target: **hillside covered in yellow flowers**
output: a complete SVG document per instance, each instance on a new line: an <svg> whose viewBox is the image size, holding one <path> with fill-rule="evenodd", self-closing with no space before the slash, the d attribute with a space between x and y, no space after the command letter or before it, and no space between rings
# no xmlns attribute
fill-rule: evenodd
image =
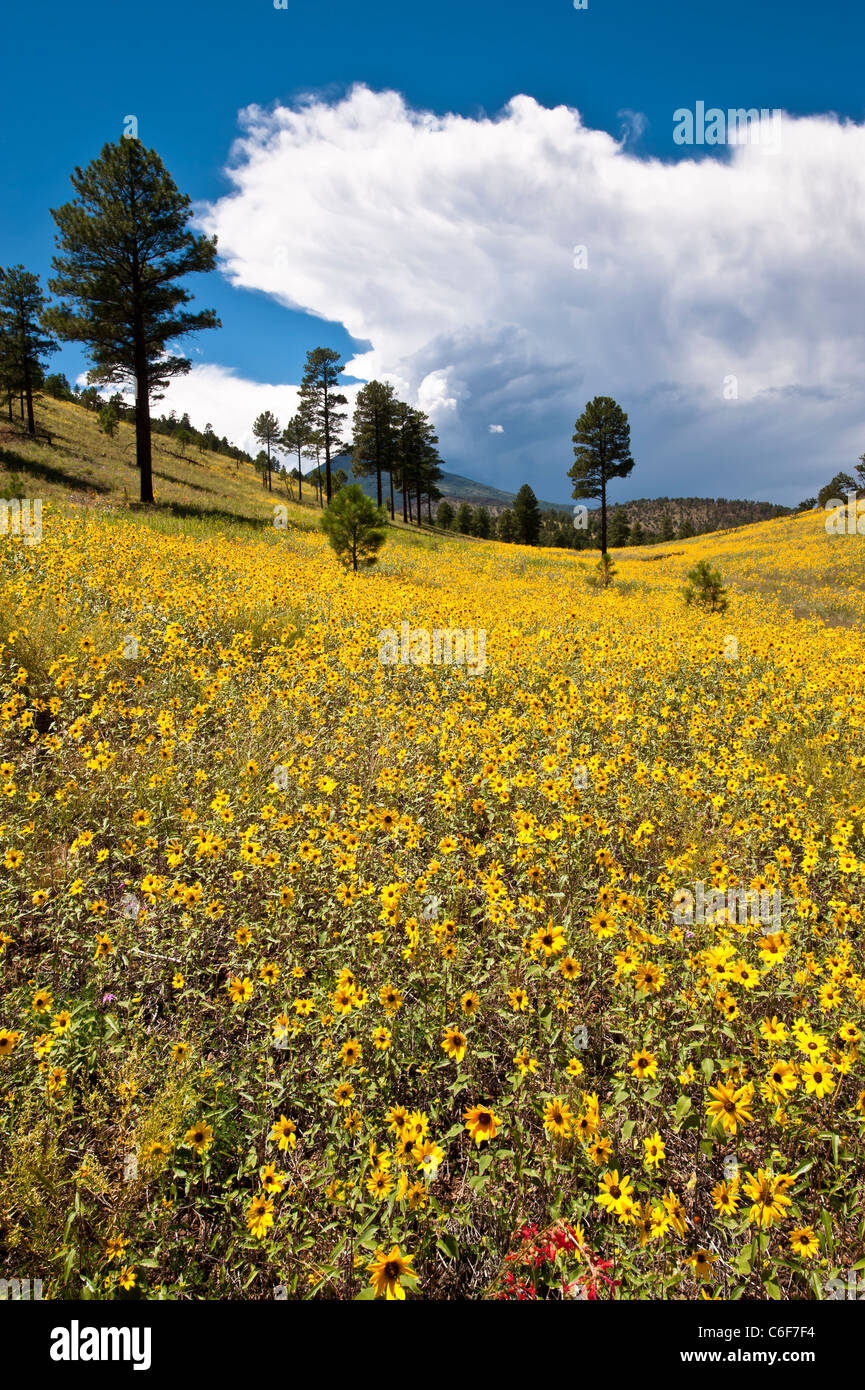
<svg viewBox="0 0 865 1390"><path fill-rule="evenodd" d="M289 505L286 529L228 517L190 518L63 502L65 484L45 502L40 544L0 537L0 705L1 725L0 1249L43 1278L50 1298L413 1297L818 1298L862 1253L865 802L863 540L827 534L818 513L614 556L618 579L606 592L587 583L597 556L390 530L377 567L356 577L342 570L306 511ZM484 663L382 663L380 633L485 633ZM726 906L684 923L678 908L699 883L719 897L737 889L780 896L780 917L742 921ZM684 606L682 583L701 557L720 568L731 600L722 615Z"/></svg>

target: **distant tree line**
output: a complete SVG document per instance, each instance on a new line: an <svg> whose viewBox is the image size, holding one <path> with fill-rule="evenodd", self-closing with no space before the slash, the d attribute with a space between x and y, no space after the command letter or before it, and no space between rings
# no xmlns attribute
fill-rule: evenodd
<svg viewBox="0 0 865 1390"><path fill-rule="evenodd" d="M529 484L524 484L516 495L513 506L494 515L483 505L472 508L466 501L461 503L455 508L446 498L440 502L436 514L436 525L460 534L527 545L539 545L544 518L534 493Z"/></svg>

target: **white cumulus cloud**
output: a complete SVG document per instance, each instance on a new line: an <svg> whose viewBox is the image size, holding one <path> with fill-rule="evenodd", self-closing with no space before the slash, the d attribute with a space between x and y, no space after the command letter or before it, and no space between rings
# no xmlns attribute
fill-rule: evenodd
<svg viewBox="0 0 865 1390"><path fill-rule="evenodd" d="M539 496L566 497L574 419L593 394L612 395L629 411L637 470L619 495L706 494L797 500L862 453L865 251L865 127L830 116L783 117L779 148L740 145L718 158L648 159L605 132L588 129L572 107L545 108L529 96L517 95L497 117L474 118L413 110L398 93L358 87L342 99L245 110L229 170L233 190L203 211L205 229L218 234L223 269L232 281L344 327L372 347L347 365L351 375L384 377L433 417L450 467L512 487L530 477ZM198 367L171 392L186 403L201 386L194 417L217 419L204 398L214 386L224 409L237 396L239 421L295 389L240 381L218 368ZM574 269L574 244L587 247L586 267ZM506 431L507 448L488 439ZM639 125L627 112L629 137ZM735 397L724 387L735 376Z"/></svg>

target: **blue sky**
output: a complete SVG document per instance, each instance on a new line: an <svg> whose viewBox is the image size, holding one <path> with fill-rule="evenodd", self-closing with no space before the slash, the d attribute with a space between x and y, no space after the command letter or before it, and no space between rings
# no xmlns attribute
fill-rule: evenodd
<svg viewBox="0 0 865 1390"><path fill-rule="evenodd" d="M235 401L221 427L238 436L254 383L282 385L286 411L308 347L325 342L399 380L436 418L448 467L509 487L529 478L541 496L566 499L572 423L590 393L613 394L630 411L637 468L621 497L673 493L762 496L792 502L856 458L849 456L863 411L850 352L849 298L862 296L862 277L855 284L861 125L865 112L861 72L865 17L848 3L696 6L593 0L580 12L564 0L528 4L442 1L434 7L290 0L285 11L264 0L151 3L145 9L87 0L82 8L46 0L33 34L33 12L15 6L3 24L9 55L0 100L7 150L7 189L0 210L0 264L22 263L47 277L54 246L50 208L70 197L69 173L119 136L128 113L226 245L233 268L192 282L201 304L217 308L225 327L186 343L197 365L229 373L210 413L218 427L221 399ZM434 171L439 193L424 214L442 219L440 244L459 247L461 210L471 185L473 258L449 253L425 280L367 218L362 189L410 208L410 190L371 169L345 192L345 212L328 200L334 182L315 188L303 142L321 162L334 146L326 110L341 110L346 180L357 173L349 147L356 114L345 102L354 85L400 94L407 112L466 118L442 131ZM739 152L676 147L671 138L674 110L705 106L779 108L793 117L794 155L786 147L769 172L778 183L746 246L723 258L753 200L747 168L724 190L696 179L671 187L653 161L728 164ZM560 215L553 172L559 129L544 114L559 106L578 111L582 131L611 135L597 159L584 133L565 132L563 148L590 162L563 194L573 200L573 243L586 219L596 228L588 253L592 270L607 256L608 284L567 309L581 340L571 371L555 338L559 283L518 252L539 233L527 210L550 205L550 220ZM326 282L334 260L316 263L318 236L301 263L294 242L319 217L324 231L343 223L345 261L378 281L395 261L394 285L406 301L430 302L450 275L466 299L466 323L443 298L420 334L344 286L332 294ZM660 200L687 197L686 222L695 247L719 234L717 209L700 225L701 206L743 206L737 222L721 232L724 286L707 288L715 260L689 278L687 242L677 246L657 285L640 260L641 228ZM264 206L250 189L273 173L265 208L288 239L276 282L256 267L230 214ZM538 108L499 127L515 154L504 192L493 177L502 146L489 144L484 166L464 156L472 135L522 93ZM265 113L256 127L268 157L233 160L256 177L239 188L225 177L240 110L253 104ZM379 103L362 117L423 171L422 199L432 177L403 117ZM739 377L738 420L709 401L711 390L689 372L697 342L706 350L706 376ZM273 108L294 111L310 97L319 116L311 133L293 130L289 149L280 146ZM493 226L513 221L513 252L503 262L483 238L485 205ZM201 425L214 379L205 375L181 402ZM621 356L630 321L645 344L642 366ZM820 230L841 204L840 245L820 247ZM68 346L54 363L72 377L87 366L80 350ZM621 180L622 225L610 230L609 188ZM838 178L802 203L802 193L828 165ZM789 245L791 223L814 248ZM809 281L802 310L794 310L801 275ZM489 294L477 300L476 283L489 274ZM295 222L302 180L304 226ZM617 338L606 341L605 319L613 320ZM790 198L787 224L777 196ZM671 240L657 223L649 237ZM368 258L379 238L380 263Z"/></svg>

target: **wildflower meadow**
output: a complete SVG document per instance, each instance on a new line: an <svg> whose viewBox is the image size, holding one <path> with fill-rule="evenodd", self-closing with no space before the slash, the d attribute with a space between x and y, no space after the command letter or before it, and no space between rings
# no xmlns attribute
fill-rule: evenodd
<svg viewBox="0 0 865 1390"><path fill-rule="evenodd" d="M0 1246L18 1270L38 1272L51 1299L822 1299L862 1263L865 1119L862 881L865 855L861 542L828 535L820 512L616 555L617 582L593 588L588 554L398 532L369 573L347 571L295 506L281 529L45 505L39 545L6 536L0 573L0 832ZM406 631L484 633L485 662L381 658L382 633L398 635ZM718 613L684 602L685 575L703 557L721 565L728 605ZM699 886L701 912L682 911Z"/></svg>

